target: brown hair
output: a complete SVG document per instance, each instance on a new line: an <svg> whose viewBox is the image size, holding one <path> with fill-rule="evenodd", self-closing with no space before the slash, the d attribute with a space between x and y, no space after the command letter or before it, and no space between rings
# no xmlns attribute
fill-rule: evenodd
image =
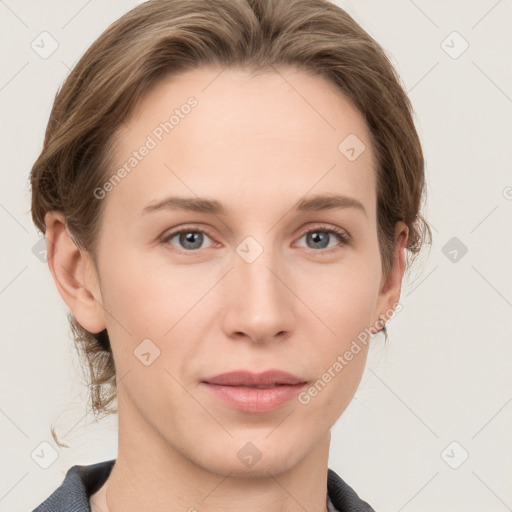
<svg viewBox="0 0 512 512"><path fill-rule="evenodd" d="M326 78L361 112L369 127L377 160L377 222L383 274L388 275L393 262L395 223L403 219L409 229L408 256L411 261L424 243L431 240L431 232L420 211L424 185L424 164L421 146L413 121L411 104L392 65L383 50L344 10L325 0L151 0L138 6L113 23L91 46L70 73L56 97L46 131L43 149L31 171L32 215L35 225L45 232L45 214L52 210L62 211L76 244L94 257L101 223L102 201L93 199L93 192L112 171L110 157L116 131L151 85L163 77L205 65L224 67L239 67L256 72L289 66ZM69 319L75 341L90 372L90 397L94 414L116 412L107 408L116 396L115 367L106 330L97 334L86 331L70 314Z"/></svg>

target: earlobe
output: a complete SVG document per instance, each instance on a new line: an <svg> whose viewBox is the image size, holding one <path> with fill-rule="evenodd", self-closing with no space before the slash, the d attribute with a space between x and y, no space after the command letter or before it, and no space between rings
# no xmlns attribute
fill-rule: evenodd
<svg viewBox="0 0 512 512"><path fill-rule="evenodd" d="M96 272L89 255L84 251L79 249L72 238L66 226L65 216L59 211L52 211L47 213L45 217L47 246L47 259L50 271L60 294L79 324L88 331L94 333L99 332L106 328L103 312L101 292Z"/></svg>

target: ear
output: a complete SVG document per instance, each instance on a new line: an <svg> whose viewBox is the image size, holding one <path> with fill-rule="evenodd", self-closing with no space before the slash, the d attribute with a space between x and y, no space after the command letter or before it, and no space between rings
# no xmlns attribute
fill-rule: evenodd
<svg viewBox="0 0 512 512"><path fill-rule="evenodd" d="M376 329L372 327L372 332L377 333L383 325L392 315L396 305L399 301L401 293L401 285L406 266L405 255L405 250L407 243L409 231L407 226L403 221L398 221L395 227L394 241L395 245L392 268L387 278L381 284L381 289L379 293L377 304L376 313L372 326L380 326Z"/></svg>
<svg viewBox="0 0 512 512"><path fill-rule="evenodd" d="M93 262L88 252L78 248L67 229L65 216L59 211L50 211L45 216L47 247L47 259L50 271L60 294L78 323L89 332L96 333L106 328L103 311L101 291L98 276Z"/></svg>

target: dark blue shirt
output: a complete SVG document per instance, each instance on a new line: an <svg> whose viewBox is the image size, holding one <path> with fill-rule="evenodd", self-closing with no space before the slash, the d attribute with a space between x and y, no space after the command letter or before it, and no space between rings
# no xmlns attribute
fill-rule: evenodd
<svg viewBox="0 0 512 512"><path fill-rule="evenodd" d="M89 501L90 496L100 488L109 476L116 459L110 460L86 466L78 465L73 466L68 470L63 482L47 499L32 512L91 512ZM359 498L355 491L347 484L332 470L328 468L327 493L327 506L330 510L334 506L334 511L345 512L376 512L369 504Z"/></svg>

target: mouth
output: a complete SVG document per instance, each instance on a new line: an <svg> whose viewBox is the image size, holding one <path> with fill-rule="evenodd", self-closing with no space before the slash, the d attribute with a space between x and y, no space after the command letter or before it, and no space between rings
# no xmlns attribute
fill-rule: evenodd
<svg viewBox="0 0 512 512"><path fill-rule="evenodd" d="M226 405L240 411L250 413L260 413L269 412L277 409L296 396L301 389L307 385L307 381L287 372L275 370L271 370L257 374L246 371L239 371L221 374L204 380L201 384Z"/></svg>

